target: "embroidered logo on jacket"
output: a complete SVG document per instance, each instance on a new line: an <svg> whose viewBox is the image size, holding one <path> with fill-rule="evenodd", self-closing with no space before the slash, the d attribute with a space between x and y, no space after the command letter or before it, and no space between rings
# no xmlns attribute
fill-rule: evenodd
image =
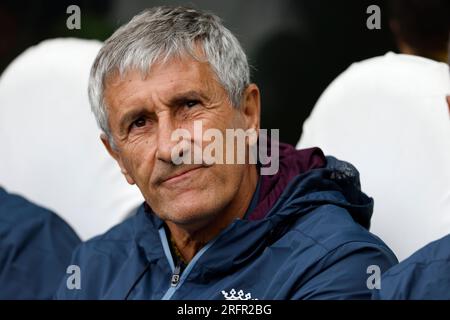
<svg viewBox="0 0 450 320"><path fill-rule="evenodd" d="M252 299L251 293L248 293L244 294L243 290L239 290L239 292L235 292L237 291L235 289L231 289L231 290L229 293L223 290L221 292L225 299L226 300L259 300L257 299Z"/></svg>

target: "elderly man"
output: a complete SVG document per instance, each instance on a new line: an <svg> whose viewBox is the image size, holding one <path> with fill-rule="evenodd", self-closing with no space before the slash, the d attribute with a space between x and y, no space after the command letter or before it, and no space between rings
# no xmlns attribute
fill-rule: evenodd
<svg viewBox="0 0 450 320"><path fill-rule="evenodd" d="M68 289L64 280L56 298L67 299L324 299L370 298L372 289L377 286L376 276L397 262L391 250L367 231L374 202L359 190L358 172L349 164L324 155L318 148L299 151L290 146L273 142L269 146L271 156L279 154L279 169L274 175L261 174L267 163L182 163L177 162L177 156L208 148L208 138L195 136L195 123L199 121L204 129L213 129L224 134L228 130L259 130L260 103L258 87L250 82L247 59L237 40L222 24L219 18L211 14L187 8L157 7L143 12L115 32L105 43L92 67L89 90L93 112L104 133L101 138L108 151L118 163L127 181L138 186L146 200L137 214L108 232L83 244L74 253L72 264L80 266L81 289ZM172 135L178 128L192 134L181 148ZM250 137L244 141L248 145L255 143ZM224 154L237 150L226 148Z"/></svg>

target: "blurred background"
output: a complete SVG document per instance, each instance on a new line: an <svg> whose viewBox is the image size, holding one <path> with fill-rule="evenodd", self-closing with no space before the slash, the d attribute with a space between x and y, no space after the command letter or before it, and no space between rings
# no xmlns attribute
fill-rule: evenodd
<svg viewBox="0 0 450 320"><path fill-rule="evenodd" d="M329 0L256 0L240 1L236 0L218 1L205 0L191 1L121 0L98 0L80 1L70 0L50 1L26 0L22 1L10 0L1 0L0 8L0 75L12 60L27 48L49 38L70 37L105 40L118 27L145 8L157 5L186 5L213 11L223 19L227 27L238 37L247 53L252 67L252 80L258 84L262 93L262 128L280 128L280 140L295 145L300 137L304 119L308 116L317 99L330 82L353 62L383 54L388 51L396 51L395 43L388 26L387 5L386 1L348 0L344 2ZM66 20L70 16L66 11L69 5L78 5L81 10L81 30L69 30L66 26ZM381 29L369 30L366 26L366 21L370 14L366 13L367 7L374 4L381 8Z"/></svg>

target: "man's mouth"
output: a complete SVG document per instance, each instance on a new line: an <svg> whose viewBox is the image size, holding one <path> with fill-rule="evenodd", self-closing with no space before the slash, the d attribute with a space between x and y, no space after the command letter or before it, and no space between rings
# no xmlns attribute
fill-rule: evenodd
<svg viewBox="0 0 450 320"><path fill-rule="evenodd" d="M200 166L196 166L198 167L193 167L182 171L172 175L169 177L163 180L162 183L167 184L177 183L177 182L189 177L191 175L199 169L201 169L204 167Z"/></svg>

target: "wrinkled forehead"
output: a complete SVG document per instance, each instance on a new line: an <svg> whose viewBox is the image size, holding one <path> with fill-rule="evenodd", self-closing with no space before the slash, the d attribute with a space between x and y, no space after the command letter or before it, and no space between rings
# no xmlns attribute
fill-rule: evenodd
<svg viewBox="0 0 450 320"><path fill-rule="evenodd" d="M137 107L148 106L152 107L156 100L167 105L176 98L183 95L186 99L189 97L200 97L205 101L211 101L221 97L227 98L225 89L218 82L208 62L200 61L188 56L184 57L178 57L157 63L151 66L146 73L138 69L132 69L122 74L118 72L111 76L106 85L104 94L106 105L110 112L118 111L119 113L130 107Z"/></svg>

